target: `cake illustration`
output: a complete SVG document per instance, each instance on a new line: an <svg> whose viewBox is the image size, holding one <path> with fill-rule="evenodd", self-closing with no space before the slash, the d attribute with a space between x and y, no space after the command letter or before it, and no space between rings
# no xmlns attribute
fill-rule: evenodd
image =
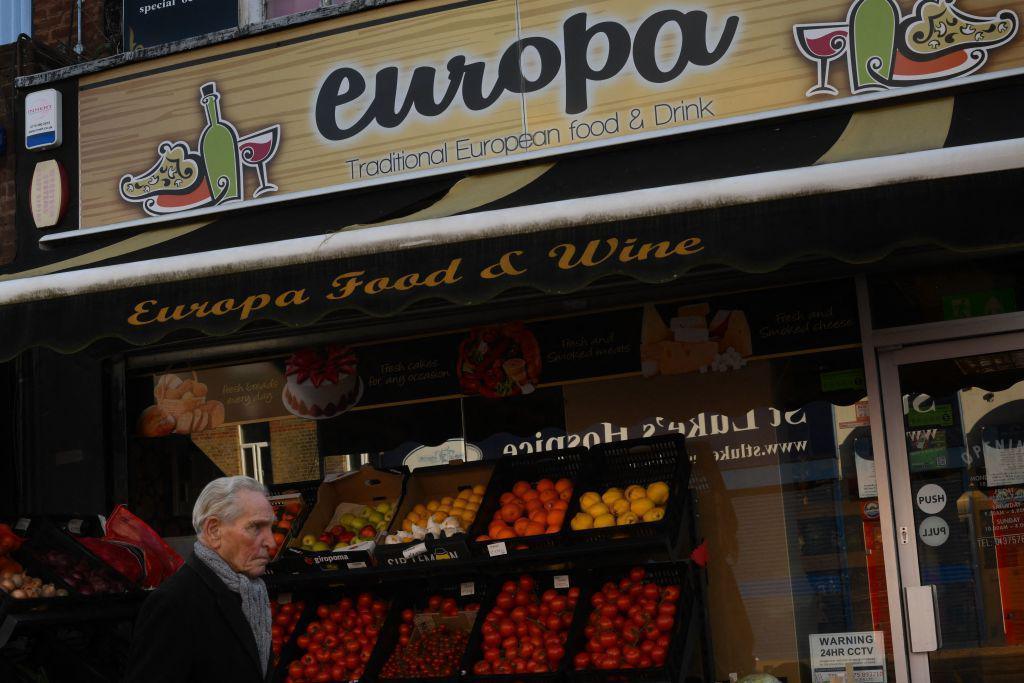
<svg viewBox="0 0 1024 683"><path fill-rule="evenodd" d="M347 346L329 345L320 349L307 348L293 354L287 359L285 371L286 381L282 394L282 400L289 411L298 416L316 419L328 418L341 414L357 403L360 397L362 386L356 370L357 359L353 351Z"/></svg>

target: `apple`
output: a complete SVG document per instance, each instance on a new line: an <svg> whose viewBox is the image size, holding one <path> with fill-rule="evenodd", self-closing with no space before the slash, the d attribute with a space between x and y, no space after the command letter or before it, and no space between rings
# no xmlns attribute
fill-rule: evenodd
<svg viewBox="0 0 1024 683"><path fill-rule="evenodd" d="M339 538L344 532L344 528L339 525L335 525L337 526L332 527L329 532L331 536L335 538Z"/></svg>
<svg viewBox="0 0 1024 683"><path fill-rule="evenodd" d="M360 538L369 540L374 538L376 536L377 532L376 528L373 525L367 524L360 530L359 535Z"/></svg>
<svg viewBox="0 0 1024 683"><path fill-rule="evenodd" d="M303 547L310 548L317 542L317 538L313 534L308 534L303 537L301 542Z"/></svg>
<svg viewBox="0 0 1024 683"><path fill-rule="evenodd" d="M356 536L354 532L348 530L344 530L338 535L338 540L347 544L351 542Z"/></svg>

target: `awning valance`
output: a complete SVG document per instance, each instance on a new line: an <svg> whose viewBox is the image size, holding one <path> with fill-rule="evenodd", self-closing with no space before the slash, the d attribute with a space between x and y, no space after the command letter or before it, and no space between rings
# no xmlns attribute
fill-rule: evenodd
<svg viewBox="0 0 1024 683"><path fill-rule="evenodd" d="M194 330L211 335L228 334L254 322L270 320L292 326L309 325L344 307L377 316L392 315L428 298L465 306L484 302L513 287L527 287L553 294L576 291L602 278L618 274L646 283L666 283L713 264L748 272L767 272L803 259L828 258L855 264L878 260L900 247L923 245L962 251L996 250L1022 242L1016 216L1024 164L1024 140L1018 139L767 173L417 221L0 282L0 359L12 357L25 347L40 345L71 353L102 337L120 337L134 344L151 344L178 330ZM246 215L249 221L303 220L303 205Z"/></svg>

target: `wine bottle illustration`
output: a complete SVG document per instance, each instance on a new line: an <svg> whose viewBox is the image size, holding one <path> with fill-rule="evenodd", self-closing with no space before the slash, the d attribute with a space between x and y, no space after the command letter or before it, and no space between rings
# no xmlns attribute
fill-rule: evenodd
<svg viewBox="0 0 1024 683"><path fill-rule="evenodd" d="M900 15L900 11L893 0L859 0L850 8L849 25L851 34L850 47L850 67L851 89L854 93L872 90L880 90L890 87L884 81L889 81L892 77L895 48L895 33Z"/></svg>
<svg viewBox="0 0 1024 683"><path fill-rule="evenodd" d="M199 141L199 147L206 169L214 204L241 199L242 188L241 179L241 166L238 149L238 134L233 125L221 119L220 96L213 81L201 86L201 101L207 121L207 125L202 132Z"/></svg>

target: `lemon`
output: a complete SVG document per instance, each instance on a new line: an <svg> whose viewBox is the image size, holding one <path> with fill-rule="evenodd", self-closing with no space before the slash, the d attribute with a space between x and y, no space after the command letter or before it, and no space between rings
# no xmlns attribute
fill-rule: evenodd
<svg viewBox="0 0 1024 683"><path fill-rule="evenodd" d="M467 488L459 492L457 499L461 500L465 500L469 498L473 494L472 489Z"/></svg>
<svg viewBox="0 0 1024 683"><path fill-rule="evenodd" d="M664 508L658 507L654 507L642 515L642 520L645 522L655 522L663 519L665 512Z"/></svg>
<svg viewBox="0 0 1024 683"><path fill-rule="evenodd" d="M617 515L621 515L630 511L630 502L624 498L619 498L611 503L610 507L613 514Z"/></svg>
<svg viewBox="0 0 1024 683"><path fill-rule="evenodd" d="M451 496L446 496L441 499L440 504L442 506L447 506L449 507L453 504L454 500Z"/></svg>
<svg viewBox="0 0 1024 683"><path fill-rule="evenodd" d="M583 494L580 498L580 507L584 510L586 510L593 505L601 501L600 495L595 492L590 491Z"/></svg>
<svg viewBox="0 0 1024 683"><path fill-rule="evenodd" d="M467 504L464 499L456 499L452 506L452 510L460 510L465 508Z"/></svg>
<svg viewBox="0 0 1024 683"><path fill-rule="evenodd" d="M430 500L426 505L426 510L433 512L437 510L439 506L439 502L435 500Z"/></svg>
<svg viewBox="0 0 1024 683"><path fill-rule="evenodd" d="M412 511L418 515L423 516L428 512L428 508L422 504L418 504L414 506Z"/></svg>
<svg viewBox="0 0 1024 683"><path fill-rule="evenodd" d="M610 513L606 513L594 518L594 522L593 524L594 528L601 528L613 526L615 525L615 518Z"/></svg>
<svg viewBox="0 0 1024 683"><path fill-rule="evenodd" d="M625 491L626 500L633 501L640 498L646 497L646 490L643 486L631 485Z"/></svg>
<svg viewBox="0 0 1024 683"><path fill-rule="evenodd" d="M663 505L668 501L669 495L669 486L664 482L658 481L652 483L647 487L646 492L647 498L648 498L657 505Z"/></svg>
<svg viewBox="0 0 1024 683"><path fill-rule="evenodd" d="M634 513L630 512L625 513L620 515L617 519L617 525L628 525L635 524L639 522L639 518Z"/></svg>
<svg viewBox="0 0 1024 683"><path fill-rule="evenodd" d="M439 511L434 512L432 516L433 520L439 524L445 520L449 516L447 511L437 510Z"/></svg>
<svg viewBox="0 0 1024 683"><path fill-rule="evenodd" d="M584 509L590 515L596 519L598 517L606 514L610 514L610 510L607 505L601 502L597 502L592 505Z"/></svg>
<svg viewBox="0 0 1024 683"><path fill-rule="evenodd" d="M472 491L473 495L483 496L486 490L486 486L482 484L480 484L473 486Z"/></svg>
<svg viewBox="0 0 1024 683"><path fill-rule="evenodd" d="M644 515L655 507L654 503L649 499L645 497L635 499L630 503L630 508L633 513L639 517L643 517Z"/></svg>
<svg viewBox="0 0 1024 683"><path fill-rule="evenodd" d="M604 492L601 496L601 499L606 505L611 506L613 502L623 497L622 489L615 488L613 487Z"/></svg>
<svg viewBox="0 0 1024 683"><path fill-rule="evenodd" d="M580 530L592 528L594 525L594 519L588 514L584 512L580 512L575 515L569 524L573 530Z"/></svg>

